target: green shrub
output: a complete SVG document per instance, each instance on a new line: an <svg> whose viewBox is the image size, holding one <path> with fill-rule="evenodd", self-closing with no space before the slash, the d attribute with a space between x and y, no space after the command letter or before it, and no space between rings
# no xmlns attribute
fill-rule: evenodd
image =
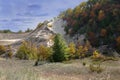
<svg viewBox="0 0 120 80"><path fill-rule="evenodd" d="M39 23L37 26L37 28L41 28L44 24L45 23Z"/></svg>
<svg viewBox="0 0 120 80"><path fill-rule="evenodd" d="M33 44L30 42L23 42L19 48L17 52L16 57L17 57L21 59L36 59L37 57L37 47Z"/></svg>
<svg viewBox="0 0 120 80"><path fill-rule="evenodd" d="M8 55L9 58L12 58L13 54L12 52L9 52Z"/></svg>
<svg viewBox="0 0 120 80"><path fill-rule="evenodd" d="M4 54L6 51L6 50L5 46L1 45L0 46L0 55Z"/></svg>

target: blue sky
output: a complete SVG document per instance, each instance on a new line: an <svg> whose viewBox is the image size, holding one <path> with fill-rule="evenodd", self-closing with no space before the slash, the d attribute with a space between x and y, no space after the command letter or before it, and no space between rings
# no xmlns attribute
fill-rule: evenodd
<svg viewBox="0 0 120 80"><path fill-rule="evenodd" d="M35 28L39 22L43 22L41 21L52 19L52 18L57 16L60 12L66 10L68 8L73 8L82 2L86 0L0 0L0 30L7 29L9 29L13 31L24 30L28 28Z"/></svg>

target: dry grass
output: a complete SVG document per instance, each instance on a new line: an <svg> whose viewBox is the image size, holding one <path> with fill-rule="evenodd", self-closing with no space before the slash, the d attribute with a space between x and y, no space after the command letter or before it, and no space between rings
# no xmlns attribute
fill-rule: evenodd
<svg viewBox="0 0 120 80"><path fill-rule="evenodd" d="M36 67L32 65L34 65L34 61L17 60L8 60L0 59L0 80L119 80L120 70L120 61L110 61L102 63L102 67L106 68L105 69L103 72L98 74L98 73L91 72L93 73L91 73L88 67L89 63L90 65L90 60L88 59L80 60L76 60L66 63L48 63L41 65L40 65ZM82 62L86 62L86 64L84 67L82 63Z"/></svg>

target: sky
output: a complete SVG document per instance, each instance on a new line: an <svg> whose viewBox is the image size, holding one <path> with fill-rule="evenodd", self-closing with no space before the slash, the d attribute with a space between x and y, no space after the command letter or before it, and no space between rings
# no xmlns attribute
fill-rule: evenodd
<svg viewBox="0 0 120 80"><path fill-rule="evenodd" d="M81 3L82 2L86 0L0 0L0 30L9 29L16 32L17 31L22 30L26 30L28 28L34 29L38 24L39 23L44 21L45 20L49 20L58 15L59 15L59 13L69 8L73 8Z"/></svg>

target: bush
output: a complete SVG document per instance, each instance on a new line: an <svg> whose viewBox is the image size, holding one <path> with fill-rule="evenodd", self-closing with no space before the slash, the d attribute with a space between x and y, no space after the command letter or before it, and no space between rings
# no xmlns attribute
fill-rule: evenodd
<svg viewBox="0 0 120 80"><path fill-rule="evenodd" d="M79 46L77 50L77 54L76 57L81 58L85 57L88 50L88 48L83 46Z"/></svg>
<svg viewBox="0 0 120 80"><path fill-rule="evenodd" d="M12 52L9 52L8 55L9 58L12 58L13 54Z"/></svg>
<svg viewBox="0 0 120 80"><path fill-rule="evenodd" d="M89 67L90 71L93 72L101 73L103 70L103 69L100 64L95 64L97 65L93 64L90 64Z"/></svg>
<svg viewBox="0 0 120 80"><path fill-rule="evenodd" d="M8 46L7 51L8 49L7 53L9 58L12 58L13 54L11 47L12 46Z"/></svg>
<svg viewBox="0 0 120 80"><path fill-rule="evenodd" d="M84 65L82 66L86 66L86 62L81 63Z"/></svg>
<svg viewBox="0 0 120 80"><path fill-rule="evenodd" d="M45 45L40 45L39 49L38 47L38 52L37 57L38 55L39 60L47 60L51 57L52 53L52 49L48 47L43 46Z"/></svg>
<svg viewBox="0 0 120 80"><path fill-rule="evenodd" d="M6 51L6 50L5 46L1 45L0 46L0 55L4 54Z"/></svg>
<svg viewBox="0 0 120 80"><path fill-rule="evenodd" d="M110 61L108 60L116 61L119 59L115 57L111 57L105 56L101 54L96 50L93 52L93 56L91 57L93 60L94 61L103 61L101 62L106 61Z"/></svg>
<svg viewBox="0 0 120 80"><path fill-rule="evenodd" d="M96 50L93 52L93 54L91 58L95 61L105 61L106 59L106 57Z"/></svg>
<svg viewBox="0 0 120 80"><path fill-rule="evenodd" d="M39 23L37 26L37 28L41 28L44 24L45 23Z"/></svg>
<svg viewBox="0 0 120 80"><path fill-rule="evenodd" d="M69 55L68 54L68 50L67 46L65 42L59 34L57 34L54 39L53 52L53 53L52 57L54 62L61 62L67 60L68 60Z"/></svg>
<svg viewBox="0 0 120 80"><path fill-rule="evenodd" d="M76 48L74 43L72 41L69 45L69 50L70 58L74 58L76 53Z"/></svg>
<svg viewBox="0 0 120 80"><path fill-rule="evenodd" d="M17 52L16 57L20 58L21 59L36 59L37 57L37 47L33 44L30 42L26 42L25 40L21 45Z"/></svg>
<svg viewBox="0 0 120 80"><path fill-rule="evenodd" d="M105 61L110 61L108 60L114 61L118 61L118 58L112 57L106 57L102 60Z"/></svg>

